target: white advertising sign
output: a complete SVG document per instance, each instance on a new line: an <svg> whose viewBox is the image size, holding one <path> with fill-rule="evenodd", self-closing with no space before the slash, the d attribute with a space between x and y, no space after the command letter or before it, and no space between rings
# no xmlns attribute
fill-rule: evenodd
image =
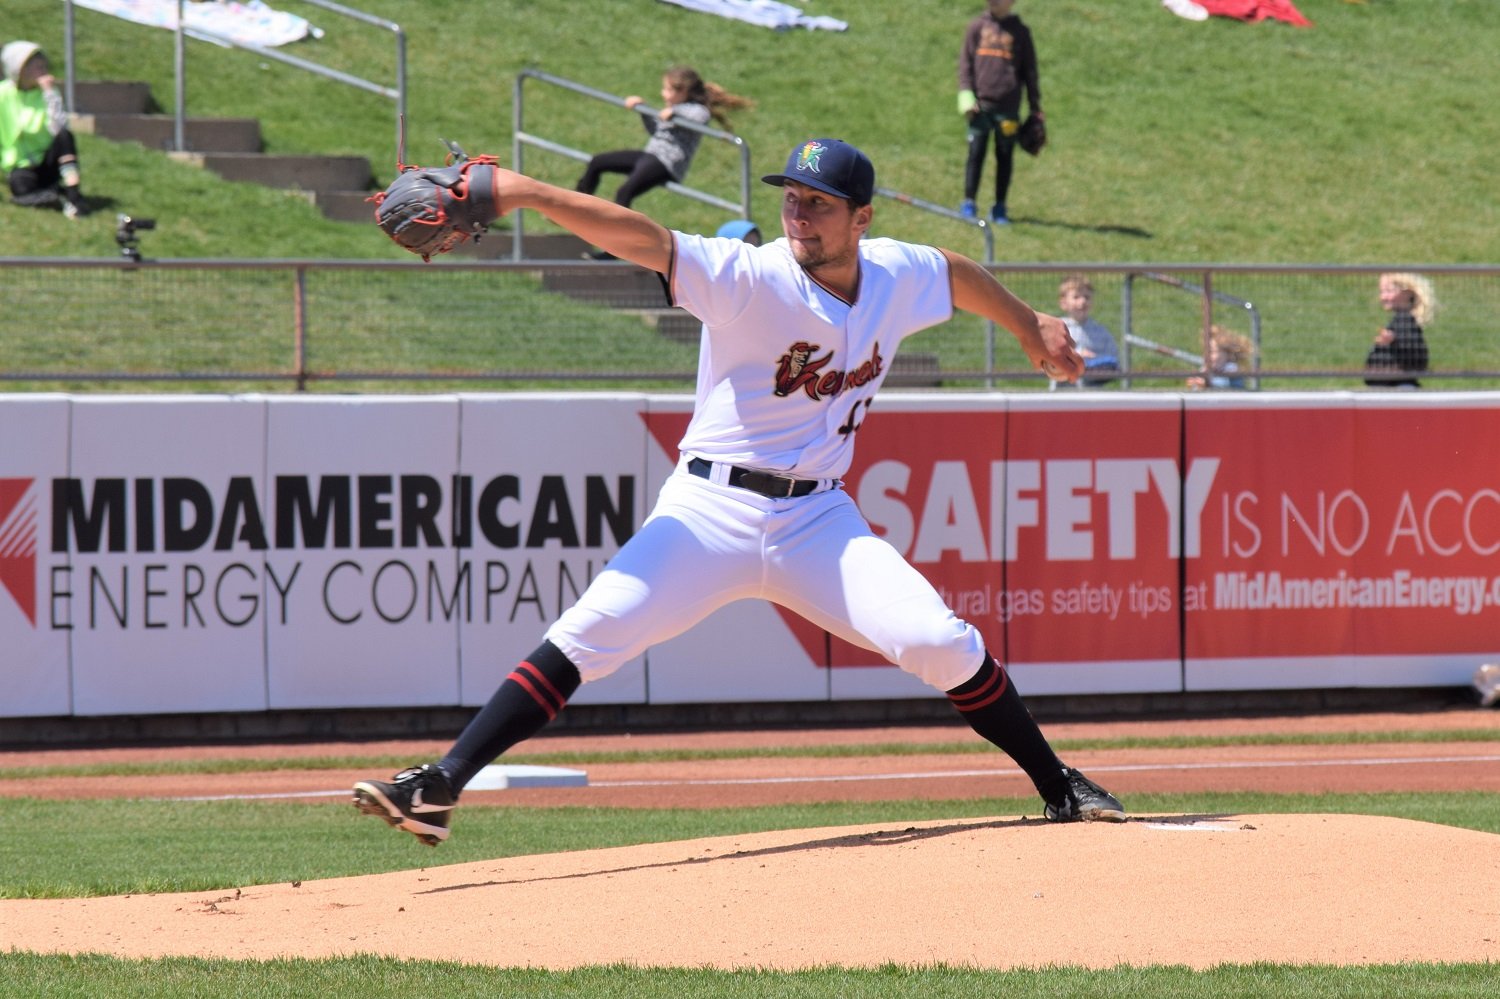
<svg viewBox="0 0 1500 999"><path fill-rule="evenodd" d="M642 469L646 437L642 396L516 394L504 396L464 396L461 401L461 479L469 484L465 504L474 512L470 543L460 554L473 584L461 627L461 703L483 705L518 662L537 647L546 628L574 601L641 524L648 500ZM607 677L581 686L570 703L640 704L646 700L645 662L641 656Z"/></svg>
<svg viewBox="0 0 1500 999"><path fill-rule="evenodd" d="M267 685L272 708L436 706L458 704L458 633L473 582L461 575L458 552L467 523L463 520L458 455L458 399L447 397L319 397L275 400L269 411L266 463L270 509L275 528L267 558Z"/></svg>
<svg viewBox="0 0 1500 999"><path fill-rule="evenodd" d="M68 631L53 627L56 608L50 598L51 580L57 570L66 571L68 557L51 553L51 508L53 483L67 475L69 402L65 396L11 396L0 402L0 717L65 715L71 713Z"/></svg>
<svg viewBox="0 0 1500 999"><path fill-rule="evenodd" d="M71 468L67 479L55 485L53 536L64 538L67 570L50 576L48 597L55 618L71 634L75 715L261 710L265 709L263 539L264 403L248 399L89 397L72 401Z"/></svg>

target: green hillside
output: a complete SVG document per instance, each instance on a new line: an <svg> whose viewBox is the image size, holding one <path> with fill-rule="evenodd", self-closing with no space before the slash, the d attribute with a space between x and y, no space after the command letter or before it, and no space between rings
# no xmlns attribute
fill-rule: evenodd
<svg viewBox="0 0 1500 999"><path fill-rule="evenodd" d="M1315 27L1181 20L1152 0L1022 0L1017 9L1037 36L1051 142L1040 158L1020 161L1010 203L1017 224L999 234L997 257L1017 261L1153 261L1493 263L1500 259L1493 163L1500 127L1488 101L1500 76L1500 23L1489 0L1299 0ZM807 0L806 12L845 19L850 30L775 32L650 0L515 0L511 2L360 0L354 6L401 23L409 35L409 160L435 162L440 135L509 161L513 86L518 70L531 66L618 95L640 93L655 102L661 69L682 61L760 105L736 119L758 173L778 167L790 145L812 134L843 136L873 154L881 185L948 206L959 199L964 139L954 100L954 59L964 24L983 6L976 0ZM9 254L112 257L115 211L160 219L146 246L158 257L400 257L372 228L326 221L307 205L282 193L225 182L151 152L84 136L81 147L88 191L106 210L73 225L53 214L0 206ZM394 173L394 103L249 54L188 42L188 113L259 117L269 150L366 154L384 182ZM172 35L78 8L78 78L147 80L164 107L172 100ZM638 146L643 138L633 114L536 86L528 89L527 128L579 149ZM395 79L392 37L293 0L273 6L308 17L328 34L286 50L371 79ZM976 231L895 203L881 202L877 230L980 254ZM34 39L63 61L63 5L53 0L9 0L3 21L6 36ZM655 191L637 205L675 227L711 231L724 217L715 210ZM721 147L702 153L690 180L727 196L736 191L736 161ZM578 165L553 155L530 150L528 171L570 185ZM772 190L757 184L755 215L775 226Z"/></svg>

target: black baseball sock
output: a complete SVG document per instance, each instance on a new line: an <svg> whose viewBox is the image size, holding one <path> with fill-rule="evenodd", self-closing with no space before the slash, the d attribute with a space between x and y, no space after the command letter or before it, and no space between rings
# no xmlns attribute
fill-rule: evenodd
<svg viewBox="0 0 1500 999"><path fill-rule="evenodd" d="M973 678L946 693L963 718L977 733L1009 755L1029 776L1044 800L1056 803L1066 792L1066 781L1062 773L1064 766L1054 752L1003 668L988 653L980 669Z"/></svg>
<svg viewBox="0 0 1500 999"><path fill-rule="evenodd" d="M578 670L566 656L550 642L545 641L527 659L519 664L501 684L485 707L469 723L438 766L447 778L455 796L486 765L514 745L534 735L559 714L581 682Z"/></svg>

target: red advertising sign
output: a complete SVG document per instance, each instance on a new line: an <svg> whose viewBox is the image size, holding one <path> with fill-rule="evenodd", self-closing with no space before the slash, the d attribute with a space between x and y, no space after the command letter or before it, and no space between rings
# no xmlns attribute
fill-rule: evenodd
<svg viewBox="0 0 1500 999"><path fill-rule="evenodd" d="M1207 473L1204 465L1179 466L1181 411L1175 408L1103 410L1095 407L1077 410L1012 410L1006 463L1007 577L1011 610L1007 659L1014 663L1065 662L1107 662L1179 659L1181 654L1178 591L1179 552L1189 523L1197 516L1197 482Z"/></svg>
<svg viewBox="0 0 1500 999"><path fill-rule="evenodd" d="M1378 408L1345 406L1338 408L1195 409L1188 414L1185 452L1189 460L1212 453L1222 458L1203 508L1201 557L1187 559L1185 572L1186 646L1189 658L1433 655L1488 652L1500 646L1500 490L1500 412L1490 408Z"/></svg>

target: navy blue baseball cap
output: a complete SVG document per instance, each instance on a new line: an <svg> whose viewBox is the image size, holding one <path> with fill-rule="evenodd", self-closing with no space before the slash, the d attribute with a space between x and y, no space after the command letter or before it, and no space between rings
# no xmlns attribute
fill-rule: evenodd
<svg viewBox="0 0 1500 999"><path fill-rule="evenodd" d="M875 185L875 170L869 158L857 148L837 139L820 138L810 140L796 147L789 156L784 173L767 175L761 179L766 183L782 187L788 180L800 183L859 205L872 203Z"/></svg>

